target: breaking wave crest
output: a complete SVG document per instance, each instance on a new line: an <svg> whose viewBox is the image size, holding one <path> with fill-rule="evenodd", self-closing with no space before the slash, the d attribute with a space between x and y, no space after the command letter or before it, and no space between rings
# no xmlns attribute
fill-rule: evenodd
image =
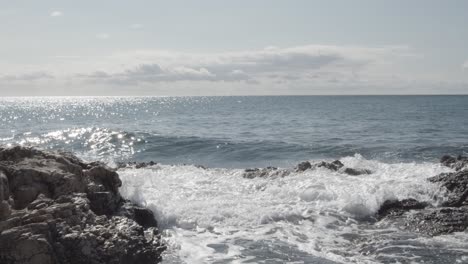
<svg viewBox="0 0 468 264"><path fill-rule="evenodd" d="M290 174L284 177L279 176L249 179L242 177L243 170L220 168L206 169L193 166L181 166L159 165L140 169L126 168L119 171L123 184L121 191L124 196L153 210L164 231L165 238L170 246L165 258L167 263L223 263L227 262L242 263L304 263L373 263L399 261L404 263L417 262L435 263L432 251L436 250L441 257L437 263L453 263L457 261L467 261L468 252L463 245L468 238L457 234L431 238L422 238L382 223L374 224L373 216L385 200L395 198L399 199L412 198L437 205L443 196L438 187L425 180L429 177L450 170L435 163L387 163L364 159L360 154L340 159L346 166L370 169L373 173L368 175L352 176L320 168Z"/></svg>

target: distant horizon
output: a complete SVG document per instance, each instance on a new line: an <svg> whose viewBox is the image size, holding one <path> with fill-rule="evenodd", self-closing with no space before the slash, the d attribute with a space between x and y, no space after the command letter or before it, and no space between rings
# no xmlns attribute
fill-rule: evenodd
<svg viewBox="0 0 468 264"><path fill-rule="evenodd" d="M344 96L342 97L359 96L468 96L468 93L464 94L272 94L258 95L254 94L240 95L35 95L31 96L27 95L21 96L0 96L0 98L35 98L54 97L58 98L63 97L85 98L106 97L144 97L289 97L312 96L321 96L325 97L330 96L337 97Z"/></svg>

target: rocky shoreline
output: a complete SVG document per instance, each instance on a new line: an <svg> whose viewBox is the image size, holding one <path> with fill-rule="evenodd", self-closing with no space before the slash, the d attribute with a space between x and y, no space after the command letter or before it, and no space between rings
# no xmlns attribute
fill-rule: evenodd
<svg viewBox="0 0 468 264"><path fill-rule="evenodd" d="M95 264L108 263L159 263L165 247L161 240L158 224L151 211L122 198L118 191L121 184L117 171L99 162L86 163L69 153L41 151L33 148L14 147L12 148L0 148L0 263L61 263L72 264L91 263ZM468 158L445 156L440 160L443 165L452 168L454 171L427 178L430 182L440 185L445 194L442 202L436 207L425 201L419 201L412 199L385 201L373 218L373 224L390 223L402 229L428 236L432 236L466 230L468 226ZM340 160L330 162L321 162L313 164L308 161L300 163L294 169L281 169L273 167L248 169L244 171L242 177L249 179L260 177L286 177L292 173L299 173L314 169L325 169L352 176L371 175L373 171L363 168L348 168ZM155 162L141 163L118 164L119 168L127 167L142 168L155 165Z"/></svg>
<svg viewBox="0 0 468 264"><path fill-rule="evenodd" d="M430 177L427 180L433 183L438 184L447 195L439 207L431 207L430 203L413 199L395 200L388 200L383 203L374 217L374 223L385 222L389 222L402 229L419 233L423 235L433 236L466 230L468 227L468 157L459 156L455 157L446 155L441 158L441 164L455 170L454 172L441 174L436 176ZM336 160L332 162L323 161L313 164L308 161L300 163L292 170L284 169L280 169L273 167L246 169L243 175L244 178L252 179L258 177L284 177L293 172L299 173L312 169L323 168L340 173L355 176L372 174L371 170L360 168L351 168L345 167L341 161Z"/></svg>
<svg viewBox="0 0 468 264"><path fill-rule="evenodd" d="M32 148L14 147L12 148L0 148L0 263L10 264L31 263L95 264L114 263L130 264L145 263L159 263L165 247L161 241L157 223L151 211L136 205L122 198L118 190L121 184L118 174L112 169L98 162L86 163L69 153L44 152Z"/></svg>

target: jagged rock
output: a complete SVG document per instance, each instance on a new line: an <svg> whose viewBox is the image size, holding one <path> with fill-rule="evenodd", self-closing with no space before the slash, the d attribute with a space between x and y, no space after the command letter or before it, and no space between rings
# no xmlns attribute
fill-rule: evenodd
<svg viewBox="0 0 468 264"><path fill-rule="evenodd" d="M275 167L267 167L265 168L260 168L262 169L257 168L251 169L246 169L243 174L243 178L254 179L252 178L263 177L273 177L278 176L282 177L287 176L290 172L286 170L279 169Z"/></svg>
<svg viewBox="0 0 468 264"><path fill-rule="evenodd" d="M314 165L316 167L324 167L330 170L335 171L336 171L343 167L344 165L341 161L337 160L334 161L330 163L323 161L319 163Z"/></svg>
<svg viewBox="0 0 468 264"><path fill-rule="evenodd" d="M399 216L410 210L423 209L430 205L429 204L425 202L420 202L414 199L410 198L411 199L397 200L386 200L381 206L376 215L378 219L381 219L387 216Z"/></svg>
<svg viewBox="0 0 468 264"><path fill-rule="evenodd" d="M312 164L308 161L304 161L304 162L299 163L296 167L295 171L298 172L302 172L311 168L312 168Z"/></svg>
<svg viewBox="0 0 468 264"><path fill-rule="evenodd" d="M456 207L464 205L468 205L468 170L465 170L452 173L443 173L436 176L428 179L429 181L434 183L438 183L448 191L448 195L447 199L443 204L443 206L454 206Z"/></svg>
<svg viewBox="0 0 468 264"><path fill-rule="evenodd" d="M388 219L390 216L396 224L405 229L412 231L421 233L432 236L466 230L468 227L468 170L465 169L468 163L468 158L460 156L456 158L446 155L441 158L441 163L446 166L453 168L456 172L447 173L443 173L427 179L428 181L438 184L445 190L447 195L439 208L432 208L426 203L419 202L413 199L409 199L400 201L386 201L381 207L376 215L377 219Z"/></svg>
<svg viewBox="0 0 468 264"><path fill-rule="evenodd" d="M68 153L61 154L41 151L30 148L15 147L4 149L0 148L0 264L24 263L78 264L91 263L95 264L114 263L157 263L161 261L161 253L165 248L160 239L157 223L152 212L123 199L118 192L121 182L117 173L99 162L85 163Z"/></svg>
<svg viewBox="0 0 468 264"><path fill-rule="evenodd" d="M468 157L465 157L460 155L456 158L452 156L448 155L444 155L441 159L440 162L444 165L451 168L456 169L454 170L459 171L465 168L468 168Z"/></svg>

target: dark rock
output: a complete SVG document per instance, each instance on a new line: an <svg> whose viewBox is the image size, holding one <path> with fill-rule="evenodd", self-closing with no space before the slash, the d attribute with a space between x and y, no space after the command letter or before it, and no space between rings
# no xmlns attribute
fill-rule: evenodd
<svg viewBox="0 0 468 264"><path fill-rule="evenodd" d="M403 229L431 236L450 233L454 232L463 231L468 227L468 207L463 207L457 208L453 207L433 208L429 206L429 204L412 199L406 199L401 201L393 200L386 201L379 210L376 216L378 220L384 219L389 220L397 226Z"/></svg>
<svg viewBox="0 0 468 264"><path fill-rule="evenodd" d="M330 170L335 171L336 171L343 167L344 165L341 161L337 160L334 161L330 163L326 162L323 161L317 164L314 165L317 167L324 167Z"/></svg>
<svg viewBox="0 0 468 264"><path fill-rule="evenodd" d="M463 169L468 168L468 157L462 156L460 155L456 158L452 156L448 155L444 155L441 159L440 162L444 165L451 168L456 169L454 170L459 171Z"/></svg>
<svg viewBox="0 0 468 264"><path fill-rule="evenodd" d="M201 169L205 170L209 168L203 165L194 165L195 167Z"/></svg>
<svg viewBox="0 0 468 264"><path fill-rule="evenodd" d="M370 174L373 172L367 169L359 169L349 168L345 168L343 172L349 175L356 176L366 174Z"/></svg>
<svg viewBox="0 0 468 264"><path fill-rule="evenodd" d="M381 206L377 213L377 219L381 219L387 216L399 216L406 212L411 210L422 209L426 208L429 204L425 202L420 202L414 199L410 198L411 199L397 200L386 200Z"/></svg>
<svg viewBox="0 0 468 264"><path fill-rule="evenodd" d="M118 215L120 215L128 217L135 220L138 224L145 228L153 227L157 227L157 222L152 211L148 209L141 207L136 206L133 204L126 201L121 207L119 210Z"/></svg>
<svg viewBox="0 0 468 264"><path fill-rule="evenodd" d="M4 149L0 148L0 263L10 264L15 263L65 263L69 264L88 263L98 264L111 263L157 263L161 261L161 253L165 248L161 241L156 221L151 211L123 200L117 189L122 185L117 173L99 162L85 163L68 153L59 153L45 152L30 148L15 147Z"/></svg>
<svg viewBox="0 0 468 264"><path fill-rule="evenodd" d="M267 167L265 168L260 168L262 169L257 168L251 169L245 169L244 173L243 174L243 178L253 179L254 178L261 177L259 178L266 177L273 177L277 176L282 177L286 176L290 174L290 172L286 170L279 169L275 167Z"/></svg>
<svg viewBox="0 0 468 264"><path fill-rule="evenodd" d="M308 161L304 161L304 162L299 163L296 167L295 171L298 172L302 172L311 168L312 168L312 164Z"/></svg>
<svg viewBox="0 0 468 264"><path fill-rule="evenodd" d="M438 183L448 191L448 195L447 199L443 204L443 206L454 206L456 207L464 205L468 205L468 170L465 170L452 173L443 173L436 176L428 179L429 181L434 183Z"/></svg>
<svg viewBox="0 0 468 264"><path fill-rule="evenodd" d="M405 223L405 229L421 233L432 236L451 233L454 232L458 232L466 230L468 226L468 207L452 208L454 207L448 207L444 208L436 208L421 210L407 216Z"/></svg>
<svg viewBox="0 0 468 264"><path fill-rule="evenodd" d="M467 230L468 226L468 170L465 169L468 163L468 158L460 156L456 158L446 155L441 158L441 163L446 166L455 169L455 172L447 173L443 173L427 179L428 181L438 184L445 190L447 195L439 208L430 208L427 203L422 203L413 199L409 199L401 201L386 201L381 207L376 215L378 219L386 219L391 220L398 226L404 229L432 236Z"/></svg>
<svg viewBox="0 0 468 264"><path fill-rule="evenodd" d="M152 166L157 165L157 163L153 161L145 162L139 162L131 161L129 162L121 162L117 163L117 168L122 168L131 167L139 169L140 168L144 168Z"/></svg>

